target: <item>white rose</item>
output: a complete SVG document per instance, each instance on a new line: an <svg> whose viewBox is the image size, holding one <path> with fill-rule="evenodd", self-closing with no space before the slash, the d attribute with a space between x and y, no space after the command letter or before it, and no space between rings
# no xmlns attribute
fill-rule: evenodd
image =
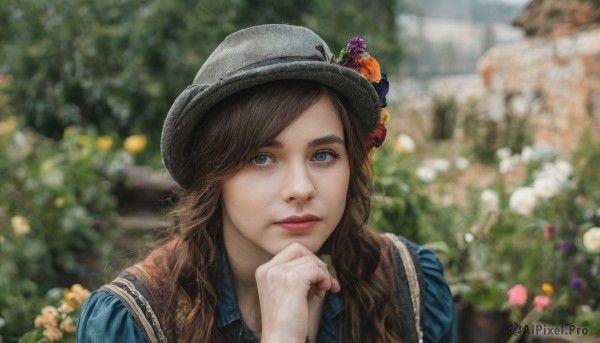
<svg viewBox="0 0 600 343"><path fill-rule="evenodd" d="M510 148L506 147L501 147L503 148L499 148L496 152L496 156L501 160L504 160L509 158L512 154L512 152Z"/></svg>
<svg viewBox="0 0 600 343"><path fill-rule="evenodd" d="M554 166L558 172L558 174L559 172L564 180L568 179L571 175L573 171L573 169L570 163L566 161L562 160L557 160L554 162Z"/></svg>
<svg viewBox="0 0 600 343"><path fill-rule="evenodd" d="M541 197L546 199L551 198L558 194L560 191L560 186L555 180L545 177L537 178L534 182L533 187L537 196Z"/></svg>
<svg viewBox="0 0 600 343"><path fill-rule="evenodd" d="M521 162L524 164L530 164L528 163L532 160L533 152L532 148L529 146L524 146L521 152Z"/></svg>
<svg viewBox="0 0 600 343"><path fill-rule="evenodd" d="M520 95L515 97L511 100L511 107L515 115L522 117L522 116L526 115L529 107L529 103L528 99L524 96Z"/></svg>
<svg viewBox="0 0 600 343"><path fill-rule="evenodd" d="M530 215L535 207L537 203L537 196L534 189L531 187L521 187L516 189L515 190L509 200L509 205L510 209L520 214L525 215Z"/></svg>
<svg viewBox="0 0 600 343"><path fill-rule="evenodd" d="M467 158L460 156L455 161L455 165L456 169L461 170L466 170L468 167L469 169L470 164L469 160Z"/></svg>
<svg viewBox="0 0 600 343"><path fill-rule="evenodd" d="M435 170L429 167L423 166L416 168L416 176L422 181L428 183L434 182L437 176L437 175Z"/></svg>
<svg viewBox="0 0 600 343"><path fill-rule="evenodd" d="M445 172L449 170L450 166L450 162L446 159L438 158L433 158L435 159L430 159L425 161L426 166L427 166L434 169L435 171L440 172Z"/></svg>
<svg viewBox="0 0 600 343"><path fill-rule="evenodd" d="M506 174L515 164L515 160L512 158L501 159L499 166L499 172L503 174Z"/></svg>
<svg viewBox="0 0 600 343"><path fill-rule="evenodd" d="M465 242L469 243L473 242L475 237L474 236L472 233L468 232L464 234L464 238Z"/></svg>
<svg viewBox="0 0 600 343"><path fill-rule="evenodd" d="M583 243L585 247L589 252L596 253L600 253L600 228L598 227L594 227L585 232L583 236Z"/></svg>
<svg viewBox="0 0 600 343"><path fill-rule="evenodd" d="M411 153L415 151L416 149L416 145L413 139L409 136L405 134L401 134L397 136L396 142L394 147L394 151L399 154Z"/></svg>
<svg viewBox="0 0 600 343"><path fill-rule="evenodd" d="M497 212L498 211L499 203L499 199L498 195L495 191L488 189L487 189L482 192L480 197L481 201L481 206L482 210L484 213L488 213L493 211Z"/></svg>

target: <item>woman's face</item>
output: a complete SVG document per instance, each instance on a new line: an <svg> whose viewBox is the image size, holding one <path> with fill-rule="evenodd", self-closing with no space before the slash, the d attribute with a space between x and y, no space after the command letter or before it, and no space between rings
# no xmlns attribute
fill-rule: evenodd
<svg viewBox="0 0 600 343"><path fill-rule="evenodd" d="M293 242L299 242L315 253L335 229L341 218L344 211L349 182L350 170L348 156L345 148L343 126L334 107L328 97L322 97L317 102L305 111L277 136L272 144L262 147L251 160L247 161L240 171L222 182L222 206L224 237L227 248L264 257L272 256Z"/></svg>

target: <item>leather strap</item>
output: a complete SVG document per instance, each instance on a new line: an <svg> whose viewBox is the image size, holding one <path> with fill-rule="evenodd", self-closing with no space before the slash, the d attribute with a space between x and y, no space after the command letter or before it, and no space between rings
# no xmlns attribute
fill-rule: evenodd
<svg viewBox="0 0 600 343"><path fill-rule="evenodd" d="M402 266L396 266L404 270L409 291L414 319L414 323L418 341L419 343L423 343L423 332L421 326L421 315L422 297L423 297L421 289L420 270L417 257L414 254L409 247L407 242L391 232L382 234L390 239L393 247L395 247L399 255ZM392 261L396 261L395 257Z"/></svg>

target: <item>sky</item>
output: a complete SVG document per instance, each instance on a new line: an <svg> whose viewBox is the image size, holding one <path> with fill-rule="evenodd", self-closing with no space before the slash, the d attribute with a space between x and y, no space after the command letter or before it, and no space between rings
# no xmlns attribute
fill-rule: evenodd
<svg viewBox="0 0 600 343"><path fill-rule="evenodd" d="M530 1L531 0L501 0L501 2L503 2L516 5L524 5Z"/></svg>

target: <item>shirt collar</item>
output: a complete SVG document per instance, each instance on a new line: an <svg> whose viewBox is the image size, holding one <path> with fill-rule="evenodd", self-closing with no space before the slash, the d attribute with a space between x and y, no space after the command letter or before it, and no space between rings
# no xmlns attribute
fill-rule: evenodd
<svg viewBox="0 0 600 343"><path fill-rule="evenodd" d="M224 246L223 246L222 241L219 245L219 254L220 276L217 292L218 299L217 306L216 327L222 328L242 318L242 314L238 307L233 287L228 260Z"/></svg>

